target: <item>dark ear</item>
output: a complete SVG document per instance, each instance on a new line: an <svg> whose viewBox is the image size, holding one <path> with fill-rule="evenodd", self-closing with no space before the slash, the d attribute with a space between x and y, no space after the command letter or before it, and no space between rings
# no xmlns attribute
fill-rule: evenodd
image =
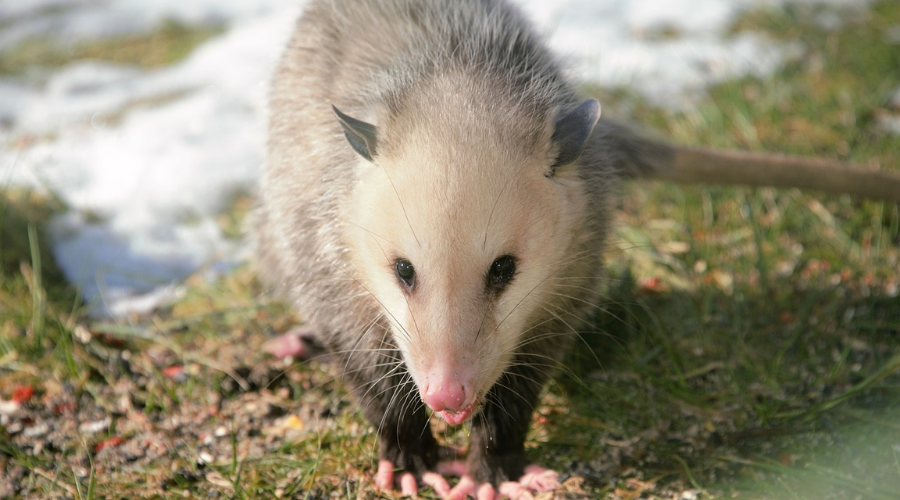
<svg viewBox="0 0 900 500"><path fill-rule="evenodd" d="M343 113L332 104L333 110L339 121L344 131L346 138L355 151L371 162L376 151L377 141L377 128L373 125L351 117Z"/></svg>
<svg viewBox="0 0 900 500"><path fill-rule="evenodd" d="M600 103L595 99L588 99L573 110L557 119L552 139L558 148L558 155L547 176L553 176L556 168L570 163L576 160L582 153L586 142L600 116Z"/></svg>

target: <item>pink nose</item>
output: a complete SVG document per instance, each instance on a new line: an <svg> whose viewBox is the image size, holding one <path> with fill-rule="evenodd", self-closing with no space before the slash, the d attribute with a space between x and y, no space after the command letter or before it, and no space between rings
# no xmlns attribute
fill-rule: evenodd
<svg viewBox="0 0 900 500"><path fill-rule="evenodd" d="M436 412L450 411L451 412L459 412L466 408L469 404L467 401L467 391L465 385L448 377L434 376L426 379L425 386L421 392L423 402Z"/></svg>

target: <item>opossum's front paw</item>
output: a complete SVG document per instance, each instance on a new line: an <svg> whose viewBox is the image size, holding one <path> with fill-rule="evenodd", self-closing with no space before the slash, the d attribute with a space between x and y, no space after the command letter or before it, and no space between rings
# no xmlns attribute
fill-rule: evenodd
<svg viewBox="0 0 900 500"><path fill-rule="evenodd" d="M302 326L279 335L265 342L261 348L277 358L284 358L290 356L298 360L305 361L313 358L323 353L323 349L320 345L316 338L316 332L310 327L306 326Z"/></svg>
<svg viewBox="0 0 900 500"><path fill-rule="evenodd" d="M430 433L424 436L419 442L402 447L396 446L396 442L390 439L382 441L382 447L375 479L376 487L381 491L390 492L397 486L404 496L418 496L419 481L428 484L425 478L438 464L441 457L446 457L450 451L437 445Z"/></svg>
<svg viewBox="0 0 900 500"><path fill-rule="evenodd" d="M479 483L470 475L464 462L448 462L439 465L440 474L430 472L423 474L422 479L424 483L432 487L437 494L444 500L464 500L468 495L480 500L495 500L499 498L507 498L511 500L533 500L534 494L554 490L559 487L558 474L554 471L535 465L526 466L524 475L517 481L508 481L500 483L497 489L490 483ZM461 477L459 481L455 486L451 487L444 475Z"/></svg>
<svg viewBox="0 0 900 500"><path fill-rule="evenodd" d="M378 470L375 478L376 486L379 490L388 492L393 490L395 482L395 466L391 461L384 459L380 459L378 465ZM418 496L418 486L416 477L412 473L403 471L396 480L399 484L402 495L407 496Z"/></svg>

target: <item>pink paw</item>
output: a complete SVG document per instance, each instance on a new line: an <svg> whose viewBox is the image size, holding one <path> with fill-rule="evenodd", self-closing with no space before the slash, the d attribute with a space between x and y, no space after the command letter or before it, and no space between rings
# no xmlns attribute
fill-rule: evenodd
<svg viewBox="0 0 900 500"><path fill-rule="evenodd" d="M525 468L525 473L518 482L507 482L500 485L500 494L503 496L513 500L531 500L534 498L533 493L552 491L559 487L558 473L552 470L543 468L536 465L532 465Z"/></svg>
<svg viewBox="0 0 900 500"><path fill-rule="evenodd" d="M531 489L536 492L552 491L556 489L560 486L558 472L535 465L531 465L525 468L525 474L518 482L523 486Z"/></svg>
<svg viewBox="0 0 900 500"><path fill-rule="evenodd" d="M465 463L458 461L439 464L439 473L430 472L422 475L423 483L432 487L437 494L444 500L463 500L470 496L480 500L495 500L506 498L513 500L533 500L536 493L554 490L559 487L558 474L554 471L534 465L526 467L525 473L518 481L502 483L497 491L492 485L485 483L477 483L467 472ZM451 487L444 476L454 476L461 478L455 486Z"/></svg>
<svg viewBox="0 0 900 500"><path fill-rule="evenodd" d="M375 479L376 487L383 492L389 492L393 490L394 482L394 465L388 460L379 460L377 473ZM400 475L399 479L401 494L405 496L418 496L418 484L412 473L405 472Z"/></svg>
<svg viewBox="0 0 900 500"><path fill-rule="evenodd" d="M317 355L318 351L312 343L314 334L313 330L308 327L299 327L277 336L265 342L262 346L263 350L278 358L293 357L299 360L309 360Z"/></svg>
<svg viewBox="0 0 900 500"><path fill-rule="evenodd" d="M477 483L468 473L466 462L456 460L440 462L437 472L427 472L421 475L421 483L432 488L442 500L464 500L470 496L478 500L499 500L505 498L511 500L533 500L536 493L552 491L560 486L558 475L555 471L535 465L526 466L524 475L517 481L503 482L497 490L489 483ZM401 495L417 497L419 484L413 474L406 472L400 474L399 478L395 478L395 467L389 460L379 460L378 469L375 478L376 487L383 492L393 492L395 481L399 483ZM451 487L446 477L459 477L457 484Z"/></svg>

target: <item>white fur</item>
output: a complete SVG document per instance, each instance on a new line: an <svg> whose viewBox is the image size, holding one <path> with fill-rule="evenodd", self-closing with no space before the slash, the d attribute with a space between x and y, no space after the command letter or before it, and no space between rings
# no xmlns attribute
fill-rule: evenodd
<svg viewBox="0 0 900 500"><path fill-rule="evenodd" d="M385 146L373 164L361 159L348 215L347 244L366 286L383 308L411 375L421 389L423 374L438 362L462 372L472 382L475 398L481 399L509 364L515 350L528 334L532 324L548 314L540 307L547 301L558 274L586 212L585 193L572 168L562 169L552 178L545 176L552 155L551 124L547 122L539 145L526 145L505 120L525 118L503 115L491 120L477 100L477 86L486 84L459 74L435 82L422 93L429 98L413 108L415 112L396 115L391 122L378 126ZM517 272L511 284L496 297L486 289L486 274L496 258L509 254L517 259ZM395 274L394 263L400 257L409 260L415 266L417 285L408 295Z"/></svg>

